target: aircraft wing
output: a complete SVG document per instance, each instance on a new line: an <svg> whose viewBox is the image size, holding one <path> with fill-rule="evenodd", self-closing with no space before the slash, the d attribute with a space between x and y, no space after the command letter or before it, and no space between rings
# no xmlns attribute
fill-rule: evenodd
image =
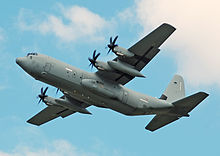
<svg viewBox="0 0 220 156"><path fill-rule="evenodd" d="M64 118L68 116L74 114L72 113L76 113L77 112L70 109L57 105L50 105L44 109L40 112L27 121L29 123L39 126L58 117L60 117ZM76 100L72 98L73 99L75 103L73 104L76 104L81 107L83 108L87 108L89 105ZM63 98L62 96L61 98ZM68 98L70 98L69 96Z"/></svg>
<svg viewBox="0 0 220 156"><path fill-rule="evenodd" d="M176 116L164 115L156 115L151 121L145 128L146 129L152 131L154 131L166 125L179 119L180 118Z"/></svg>
<svg viewBox="0 0 220 156"><path fill-rule="evenodd" d="M38 126L47 122L56 118L60 116L63 117L63 118L72 114L75 113L75 112L66 108L59 106L52 105L50 106L49 106L44 109L33 117L27 121L27 122Z"/></svg>
<svg viewBox="0 0 220 156"><path fill-rule="evenodd" d="M129 58L127 56L126 58L120 57L115 58L114 60L118 59L121 61L133 66L136 70L141 71L154 57L160 50L159 48L162 44L176 29L172 26L168 24L164 23L157 28L149 34L132 46L128 49L131 52L135 54L134 56ZM120 72L115 73L111 72L99 71L97 73L98 75L110 80L114 81L123 85L127 83L134 78L134 77L124 73Z"/></svg>

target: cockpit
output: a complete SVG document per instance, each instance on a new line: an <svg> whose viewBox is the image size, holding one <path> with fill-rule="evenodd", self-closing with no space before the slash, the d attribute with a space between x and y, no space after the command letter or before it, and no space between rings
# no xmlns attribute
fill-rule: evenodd
<svg viewBox="0 0 220 156"><path fill-rule="evenodd" d="M34 55L39 55L36 53L28 53L27 56Z"/></svg>

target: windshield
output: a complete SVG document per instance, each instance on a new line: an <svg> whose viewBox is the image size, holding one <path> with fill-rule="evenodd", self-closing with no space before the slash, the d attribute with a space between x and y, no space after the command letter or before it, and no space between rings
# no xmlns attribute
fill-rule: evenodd
<svg viewBox="0 0 220 156"><path fill-rule="evenodd" d="M36 53L28 53L27 56L32 55L39 55Z"/></svg>

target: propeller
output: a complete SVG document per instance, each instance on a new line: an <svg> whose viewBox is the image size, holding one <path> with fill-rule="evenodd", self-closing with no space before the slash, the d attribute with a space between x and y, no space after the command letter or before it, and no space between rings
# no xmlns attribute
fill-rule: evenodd
<svg viewBox="0 0 220 156"><path fill-rule="evenodd" d="M39 96L37 97L41 99L39 100L38 105L42 100L44 103L44 98L47 97L46 93L48 89L48 87L44 88L46 89L44 91L42 86L41 90L41 94L37 95Z"/></svg>
<svg viewBox="0 0 220 156"><path fill-rule="evenodd" d="M90 60L90 64L89 67L90 65L92 70L93 66L95 66L96 61L100 54L101 53L96 54L96 50L94 50L93 55L93 57L92 58L88 58L89 62Z"/></svg>
<svg viewBox="0 0 220 156"><path fill-rule="evenodd" d="M116 36L113 41L112 43L112 37L110 37L110 44L107 45L109 49L108 53L107 53L108 55L110 51L113 51L116 46L117 46L119 45L115 44L118 37L119 36Z"/></svg>

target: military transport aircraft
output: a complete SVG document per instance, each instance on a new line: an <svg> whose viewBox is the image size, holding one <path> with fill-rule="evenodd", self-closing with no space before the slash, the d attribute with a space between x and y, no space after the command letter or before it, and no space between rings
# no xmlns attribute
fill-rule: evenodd
<svg viewBox="0 0 220 156"><path fill-rule="evenodd" d="M46 95L48 88L41 88L41 94L37 96L41 99L39 102L43 101L47 106L46 108L30 119L26 122L36 125L40 125L61 116L63 118L77 112L87 114L92 114L86 109L91 105L104 108L108 108L126 115L132 116L141 115L150 115L155 114L155 116L145 128L148 130L153 131L158 129L182 117L189 117L188 113L193 109L209 95L204 92L199 92L185 98L185 91L183 78L179 75L175 75L169 84L167 88L160 98L155 98L144 94L138 93L123 86L136 77L144 77L144 75L140 72L160 50L159 48L166 39L175 31L174 27L168 24L164 23L128 49L122 48L116 44L117 36L114 39L110 38L109 49L108 53L111 51L117 55L117 57L111 61L104 62L96 60L100 56L94 50L93 57L89 59L91 67L95 67L99 70L94 73L89 73L45 55L36 53L29 53L24 57L20 57L16 59L16 63L25 71L35 79L56 87L63 92L63 96L59 98L54 98Z"/></svg>

